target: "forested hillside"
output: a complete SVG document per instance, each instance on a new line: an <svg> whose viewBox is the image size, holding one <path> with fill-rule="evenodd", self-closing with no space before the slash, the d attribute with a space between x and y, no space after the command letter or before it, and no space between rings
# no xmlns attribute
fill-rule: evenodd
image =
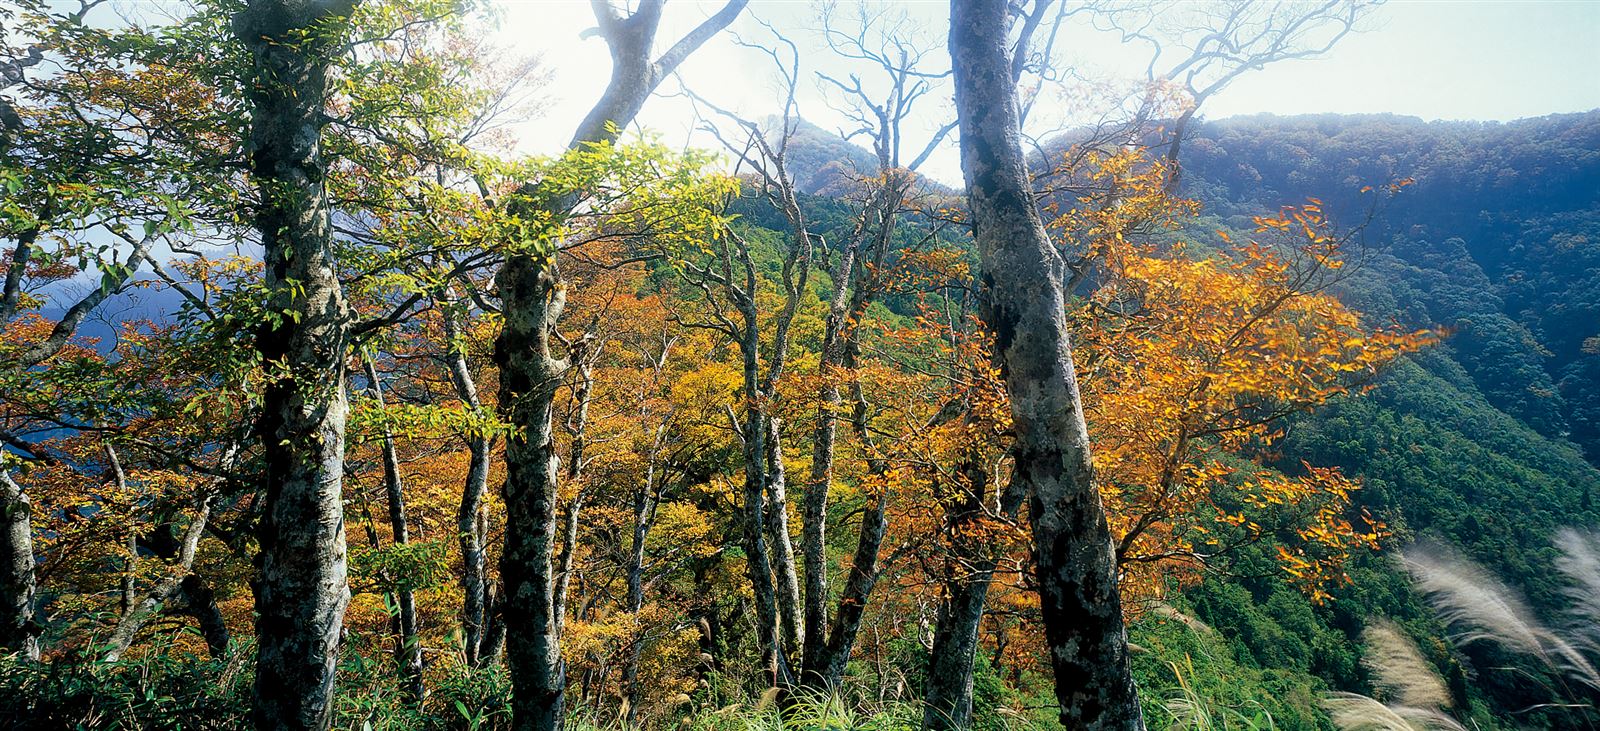
<svg viewBox="0 0 1600 731"><path fill-rule="evenodd" d="M1082 11L1131 40L1168 19L1187 58L1134 84L1040 95L1070 74L1050 52L1067 12L1046 1L955 0L943 41L890 14L823 6L814 50L730 0L684 24L663 23L664 2L594 3L591 30L613 63L569 141L545 156L519 153L518 125L543 113L544 58L513 59L487 39L496 15L455 0L199 1L149 19L90 2L0 1L0 729L1035 730L1592 729L1600 716L1600 111L1502 124L1432 123L1391 116L1204 119L1198 109L1238 74L1327 51L1374 11L1372 2L1095 5ZM744 28L735 45L777 78L776 108L748 117L676 73L728 28ZM675 83L711 150L675 144L636 122ZM1035 105L1068 102L1105 111L1098 126L1023 144ZM806 122L799 89L814 78L847 126L838 134ZM961 188L930 181L922 167L942 148L959 148Z"/></svg>
<svg viewBox="0 0 1600 731"><path fill-rule="evenodd" d="M1226 219L1259 214L1309 196L1323 199L1334 216L1358 222L1370 214L1358 191L1378 179L1413 178L1414 184L1376 213L1363 236L1365 251L1359 272L1338 287L1340 298L1373 320L1446 327L1450 333L1441 343L1390 368L1369 394L1343 399L1293 422L1281 446L1282 462L1337 465L1364 482L1359 500L1396 529L1393 549L1429 537L1456 546L1528 595L1537 611L1554 616L1572 588L1554 567L1560 555L1550 546L1558 528L1596 522L1593 411L1600 251L1593 222L1600 203L1600 114L1591 112L1498 124L1434 122L1386 116L1252 117L1203 124L1186 148L1184 188ZM1315 649L1318 635L1302 629L1295 641L1264 641L1260 621L1281 615L1278 609L1242 614L1221 597L1265 609L1284 599L1257 588L1247 602L1233 587L1207 586L1192 594L1199 614L1237 639L1259 663L1282 667L1290 657L1330 682L1348 688L1357 670L1352 658ZM1336 602L1320 623L1351 636L1373 613L1410 619L1424 616L1387 553ZM1488 692L1500 714L1550 700L1550 693L1501 668L1507 657L1481 645L1470 649L1454 690ZM1530 722L1528 713L1500 717L1514 728ZM1546 722L1559 729L1574 721L1559 716Z"/></svg>

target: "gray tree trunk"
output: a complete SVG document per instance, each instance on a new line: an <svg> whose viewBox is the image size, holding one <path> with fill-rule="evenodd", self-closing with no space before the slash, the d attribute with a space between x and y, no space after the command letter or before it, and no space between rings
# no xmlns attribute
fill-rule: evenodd
<svg viewBox="0 0 1600 731"><path fill-rule="evenodd" d="M787 501L787 475L782 456L781 420L769 416L765 419L767 432L765 444L767 468L767 528L772 547L772 559L777 583L781 638L785 652L792 657L798 656L800 650L801 600L792 539L790 534Z"/></svg>
<svg viewBox="0 0 1600 731"><path fill-rule="evenodd" d="M491 653L486 645L489 624L488 579L484 525L484 497L487 493L492 445L489 435L477 433L468 435L469 465L457 514L457 534L463 565L461 580L463 591L462 623L465 655L468 666L477 668L486 667L485 658ZM450 345L445 357L454 389L464 405L475 413L481 412L482 407L475 381L461 343L464 334L461 328L458 301L452 290L447 301L440 303L445 334Z"/></svg>
<svg viewBox="0 0 1600 731"><path fill-rule="evenodd" d="M837 413L843 399L836 377L857 367L859 344L857 324L878 293L865 265L880 270L888 252L897 212L908 181L897 173L885 172L885 181L868 200L833 272L833 286L818 367L824 383L817 424L812 435L813 466L805 489L802 544L805 567L804 649L799 683L831 690L842 681L867 602L878 578L877 557L886 533L886 500L882 495L867 506L844 592L840 597L831 630L827 607L826 550L827 510L837 438ZM871 441L866 426L866 405L858 383L851 384L855 399L854 427L864 443ZM873 255L870 262L860 261L865 252ZM882 170L887 171L886 161L880 161Z"/></svg>
<svg viewBox="0 0 1600 731"><path fill-rule="evenodd" d="M565 288L553 263L539 262L524 254L508 260L496 280L503 301L504 323L496 343L495 358L500 367L499 404L507 422L514 427L506 442L507 477L502 490L506 509L505 545L500 564L505 591L502 618L506 626L507 657L515 683L512 702L515 729L552 730L560 727L564 711L565 668L560 655L552 560L558 514L558 465L552 420L556 392L568 365L552 355L551 337L565 303Z"/></svg>
<svg viewBox="0 0 1600 731"><path fill-rule="evenodd" d="M583 344L588 342L586 338L580 340L573 354L577 361L578 376L575 390L576 412L569 427L571 438L566 476L569 481L576 482L580 479L585 462L588 421L594 386L593 367L596 353L585 349ZM588 486L581 486L570 502L562 520L562 543L556 566L557 573L554 596L558 635L564 631L566 618L568 593L575 569L581 515L587 496Z"/></svg>
<svg viewBox="0 0 1600 731"><path fill-rule="evenodd" d="M267 319L257 331L256 344L268 377L258 429L263 446L265 500L258 532L256 596L258 655L253 700L253 722L260 729L324 729L329 726L342 621L349 598L342 491L346 402L347 311L334 259L321 139L331 57L338 46L341 22L354 8L355 0L253 0L234 20L234 30L251 55L251 166L261 194L254 218L264 249Z"/></svg>
<svg viewBox="0 0 1600 731"><path fill-rule="evenodd" d="M645 546L654 521L662 490L657 478L658 466L669 432L669 425L664 423L658 429L647 460L646 472L642 484L634 495L632 519L631 541L626 567L626 611L635 616L640 612L644 604L645 578ZM642 688L639 678L639 671L645 640L650 631L642 627L628 648L623 671L622 683L627 710L621 721L629 727L635 726Z"/></svg>
<svg viewBox="0 0 1600 731"><path fill-rule="evenodd" d="M501 579L505 587L502 616L506 629L506 651L513 678L513 728L552 731L560 727L563 715L565 673L559 650L561 615L552 563L558 502L558 469L552 425L555 394L568 363L553 356L551 342L565 299L565 286L557 266L558 251L545 256L515 255L507 259L496 279L505 323L496 342L495 361L500 367L500 410L514 430L506 445L507 478L503 490L507 509L506 544L501 560ZM642 0L630 17L620 18L609 1L594 2L600 33L607 43L614 65L601 99L577 129L568 148L577 150L591 143L614 140L630 123L659 83L705 41L733 21L749 0L731 0L717 13L703 21L654 61L651 56L664 0ZM566 216L575 202L569 195L536 196L556 221Z"/></svg>
<svg viewBox="0 0 1600 731"><path fill-rule="evenodd" d="M952 0L950 43L961 138L961 157L973 228L982 261L980 303L1006 383L1014 424L1014 475L1028 489L1041 608L1055 676L1061 723L1069 728L1096 731L1143 731L1144 723L1131 673L1111 536L1093 476L1089 444L1069 341L1061 286L1063 265L1040 221L1021 145L1016 90L1008 54L1010 16L1006 0Z"/></svg>
<svg viewBox="0 0 1600 731"><path fill-rule="evenodd" d="M190 577L196 552L210 514L210 496L202 501L197 514L189 524L179 545L178 563L144 592L126 603L107 643L103 658L106 662L115 662L130 647L140 631L161 606L176 597L183 589L185 580Z"/></svg>
<svg viewBox="0 0 1600 731"><path fill-rule="evenodd" d="M983 534L966 528L979 522L990 509L998 508L997 514L1014 520L1025 497L1025 488L1019 480L1012 480L999 498L998 505L986 507L985 502L991 500L988 473L978 464L969 461L957 471L965 482L966 499L949 509L945 519L944 531L951 554L946 562L945 590L938 609L929 666L923 728L932 731L956 731L970 727L972 719L973 669L987 597L1000 556L993 547L970 537Z"/></svg>
<svg viewBox="0 0 1600 731"><path fill-rule="evenodd" d="M35 570L36 562L31 539L31 505L27 496L13 479L8 470L0 470L0 651L21 654L32 661L39 658L38 636L41 628L35 621Z"/></svg>
<svg viewBox="0 0 1600 731"><path fill-rule="evenodd" d="M423 658L420 637L420 620L417 610L414 591L410 587L400 586L393 592L397 611L396 662L401 671L403 685L409 701L420 707L425 694L423 682ZM393 542L397 545L409 544L409 528L405 509L404 488L394 436L386 430L382 436L381 447L387 508ZM371 358L363 357L363 365L369 384L369 391L381 409L385 405L383 391L379 375Z"/></svg>

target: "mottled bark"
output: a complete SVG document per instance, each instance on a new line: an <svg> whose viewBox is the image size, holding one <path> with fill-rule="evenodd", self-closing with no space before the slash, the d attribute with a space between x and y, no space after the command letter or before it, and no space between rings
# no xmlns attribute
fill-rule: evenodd
<svg viewBox="0 0 1600 731"><path fill-rule="evenodd" d="M745 464L744 511L742 523L747 575L751 581L756 612L757 640L761 653L761 664L769 683L775 686L788 685L791 681L787 660L783 655L777 594L766 537L766 519L765 420L757 406L749 405L741 427L744 434L743 454Z"/></svg>
<svg viewBox="0 0 1600 731"><path fill-rule="evenodd" d="M1006 384L1014 423L1013 471L1028 491L1041 606L1063 726L1091 731L1143 730L1144 724L1130 669L1111 536L1093 476L1088 439L1068 336L1062 289L1063 265L1041 224L1021 145L1016 90L1008 53L1010 14L1005 0L952 0L950 44L961 135L961 155L973 229L981 257L980 305Z"/></svg>
<svg viewBox="0 0 1600 731"><path fill-rule="evenodd" d="M804 652L799 680L802 685L829 689L838 687L849 660L862 617L877 579L877 557L886 533L885 496L876 496L866 509L847 581L830 628L827 606L826 554L827 510L837 438L838 413L843 402L839 379L855 371L859 351L858 322L879 291L868 271L881 269L887 255L899 205L912 177L885 169L884 183L870 196L833 271L833 288L819 362L823 383L817 423L812 435L813 462L804 497L802 548L805 562ZM866 427L866 407L858 382L850 382L856 400L852 421L864 444L870 440ZM871 261L862 262L863 254L871 254Z"/></svg>
<svg viewBox="0 0 1600 731"><path fill-rule="evenodd" d="M578 539L582 513L587 497L587 491L581 489L568 504L562 520L562 547L558 555L556 569L557 573L554 597L556 603L557 627L558 634L564 631L567 613L568 594L574 572L577 552L576 545Z"/></svg>
<svg viewBox="0 0 1600 731"><path fill-rule="evenodd" d="M420 622L413 590L402 583L392 592L397 611L396 622L397 626L395 656L407 697L412 704L420 706L425 694L423 682L423 658L420 637ZM405 508L404 488L394 436L386 430L381 436L381 449L387 510L393 543L404 546L410 542L409 529ZM380 409L385 405L381 380L371 357L363 357L362 362L369 384L369 392Z"/></svg>
<svg viewBox="0 0 1600 731"><path fill-rule="evenodd" d="M741 439L745 478L743 494L742 536L746 558L746 571L752 587L760 661L767 682L774 686L787 686L793 682L789 664L783 651L778 589L773 573L768 539L767 481L769 477L768 417L762 407L763 397L761 372L759 319L755 301L748 295L755 287L755 269L741 240L737 254L725 250L722 263L725 273L723 281L738 310L741 324L736 331L741 358L743 413L737 418L730 412ZM739 257L744 269L744 288L731 282L731 258Z"/></svg>
<svg viewBox="0 0 1600 731"><path fill-rule="evenodd" d="M767 436L765 443L767 474L766 480L768 503L766 507L768 536L771 542L780 620L780 634L785 652L792 657L798 656L800 649L800 590L789 523L787 496L787 475L782 456L781 420L769 416L766 420Z"/></svg>
<svg viewBox="0 0 1600 731"><path fill-rule="evenodd" d="M0 652L19 653L31 661L39 658L38 636L41 629L35 620L35 571L36 561L32 546L30 500L7 470L0 470Z"/></svg>
<svg viewBox="0 0 1600 731"><path fill-rule="evenodd" d="M234 29L250 54L251 166L260 194L254 218L263 246L266 319L257 331L256 344L267 378L257 432L263 445L265 501L258 529L256 596L258 653L252 716L258 729L327 728L332 718L332 701L341 625L349 598L342 491L347 403L345 394L348 315L334 259L321 139L331 60L354 0L254 0L235 18Z"/></svg>
<svg viewBox="0 0 1600 731"><path fill-rule="evenodd" d="M886 535L887 525L886 513L887 497L881 494L872 498L865 511L851 565L838 605L819 669L824 687L837 688L842 681L869 600L880 574L878 555Z"/></svg>
<svg viewBox="0 0 1600 731"><path fill-rule="evenodd" d="M565 284L556 265L560 251L513 254L496 277L505 323L496 342L495 361L500 367L500 409L513 430L506 447L507 477L504 490L507 511L506 546L501 559L501 578L506 590L502 612L507 632L507 656L514 678L512 703L515 729L559 729L563 713L565 674L559 651L560 614L552 565L557 512L558 474L552 423L554 396L567 364L553 355L550 344L562 310ZM592 143L614 140L632 120L659 83L690 54L740 13L748 0L732 0L717 13L699 24L658 58L651 58L664 0L643 0L626 19L606 0L592 0L601 36L606 40L613 59L612 73L600 100L577 129L568 148L577 150ZM563 219L576 202L571 195L530 195L519 200L540 200L554 220Z"/></svg>
<svg viewBox="0 0 1600 731"><path fill-rule="evenodd" d="M553 426L554 398L568 364L552 355L552 334L565 304L565 287L553 262L519 254L508 260L497 277L504 308L504 325L496 342L495 359L500 368L499 404L506 421L514 428L506 440L507 477L502 490L506 509L505 545L499 566L505 592L501 614L507 630L506 655L515 684L512 699L514 729L559 729L564 711L565 667L559 651L559 632L553 588L555 536L558 514L558 463Z"/></svg>
<svg viewBox="0 0 1600 731"><path fill-rule="evenodd" d="M806 639L800 679L802 683L812 683L827 660L822 657L824 645L814 639L824 637L828 631L826 542L828 501L832 483L837 431L838 412L842 403L842 392L838 382L846 345L845 332L857 246L844 246L832 272L833 288L830 299L818 369L822 379L816 425L812 435L812 462L803 500L802 548L805 589L804 635Z"/></svg>

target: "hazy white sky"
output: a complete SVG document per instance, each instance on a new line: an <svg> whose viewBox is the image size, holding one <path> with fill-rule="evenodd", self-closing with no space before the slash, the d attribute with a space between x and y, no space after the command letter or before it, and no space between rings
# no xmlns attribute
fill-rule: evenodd
<svg viewBox="0 0 1600 731"><path fill-rule="evenodd" d="M1364 32L1347 37L1332 53L1318 60L1287 62L1247 74L1208 103L1202 114L1211 118L1265 112L1278 114L1391 112L1431 119L1503 120L1600 108L1600 0L1392 0L1378 9ZM526 152L557 152L598 95L610 66L603 40L579 37L594 21L584 0L513 0L503 3L498 34L517 54L541 53L553 72L546 115L520 130ZM760 54L738 46L724 33L696 54L681 71L683 81L704 96L756 118L777 111L778 94L770 64ZM807 0L754 0L734 31L755 41L767 38L751 14L783 29L801 45L806 70L838 72L845 67L828 58L814 32L816 6ZM1062 60L1098 78L1133 78L1142 73L1148 50L1125 46L1086 26L1072 30L1060 45ZM694 122L686 99L658 97L647 106L638 123L675 143L689 139ZM876 4L873 12L904 14L924 27L929 46L942 51L949 3L935 0ZM678 0L668 4L660 42L666 42L714 11L720 4ZM804 75L800 114L827 127L839 127L843 120L829 108L811 73ZM928 101L922 128L931 129L950 112L947 87ZM925 172L950 183L960 178L952 150L932 160ZM662 91L671 95L677 85L669 80Z"/></svg>

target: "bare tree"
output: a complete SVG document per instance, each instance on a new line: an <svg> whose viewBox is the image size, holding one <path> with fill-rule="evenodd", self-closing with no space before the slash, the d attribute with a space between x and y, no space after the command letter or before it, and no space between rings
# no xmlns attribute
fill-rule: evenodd
<svg viewBox="0 0 1600 731"><path fill-rule="evenodd" d="M1179 153L1189 126L1204 103L1245 73L1284 61L1315 58L1327 54L1384 0L1315 0L1311 2L1236 0L1177 4L1166 0L1142 0L1135 2L1100 4L1092 8L1095 26L1122 34L1123 41L1147 43L1152 50L1145 72L1147 83L1146 107L1164 84L1177 85L1187 97L1165 136L1170 189L1175 188L1179 177Z"/></svg>

